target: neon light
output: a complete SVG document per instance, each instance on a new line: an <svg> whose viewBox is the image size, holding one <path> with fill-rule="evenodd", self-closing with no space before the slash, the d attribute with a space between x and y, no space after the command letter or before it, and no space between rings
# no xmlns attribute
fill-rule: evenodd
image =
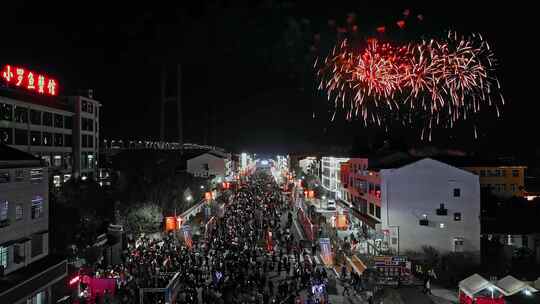
<svg viewBox="0 0 540 304"><path fill-rule="evenodd" d="M76 276L69 281L69 285L73 285L78 282L80 281L80 276L78 275Z"/></svg>
<svg viewBox="0 0 540 304"><path fill-rule="evenodd" d="M0 74L1 78L8 86L12 85L16 87L22 87L27 90L41 94L41 95L56 96L58 95L58 83L55 79L36 73L33 71L26 70L23 68L9 65L5 65L3 69Z"/></svg>

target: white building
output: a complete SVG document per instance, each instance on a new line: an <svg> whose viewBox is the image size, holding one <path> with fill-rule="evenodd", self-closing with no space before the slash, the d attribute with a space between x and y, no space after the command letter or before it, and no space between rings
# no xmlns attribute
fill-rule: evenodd
<svg viewBox="0 0 540 304"><path fill-rule="evenodd" d="M230 158L227 157L225 153L218 153L215 151L209 151L193 157L187 160L187 172L197 177L209 177L214 176L218 182L224 181L231 173L231 163Z"/></svg>
<svg viewBox="0 0 540 304"><path fill-rule="evenodd" d="M341 163L346 162L350 159L349 158L323 157L321 164L321 180L323 188L330 192L330 198L337 199L341 198L341 188L340 175Z"/></svg>
<svg viewBox="0 0 540 304"><path fill-rule="evenodd" d="M464 251L473 252L480 252L480 190L479 177L469 172L429 158L425 158L396 168L388 169L380 168L381 194L381 228L389 247L400 254L408 250L420 250L423 245L432 246L442 252L460 252Z"/></svg>
<svg viewBox="0 0 540 304"><path fill-rule="evenodd" d="M309 171L312 166L315 165L317 160L316 157L306 157L304 158L299 160L299 166L304 174L308 174Z"/></svg>
<svg viewBox="0 0 540 304"><path fill-rule="evenodd" d="M4 145L0 145L0 303L51 303L52 299L51 290L53 284L59 281L67 275L67 267L66 260L49 255L49 200L48 169L39 158Z"/></svg>

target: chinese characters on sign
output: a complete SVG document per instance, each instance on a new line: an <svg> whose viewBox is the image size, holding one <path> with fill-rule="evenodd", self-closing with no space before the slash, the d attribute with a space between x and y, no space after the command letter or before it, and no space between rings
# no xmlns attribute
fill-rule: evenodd
<svg viewBox="0 0 540 304"><path fill-rule="evenodd" d="M3 79L6 84L22 88L26 90L36 92L42 95L54 96L58 96L58 84L56 80L45 75L36 74L35 72L27 70L26 69L9 65L5 65L0 73L0 77Z"/></svg>

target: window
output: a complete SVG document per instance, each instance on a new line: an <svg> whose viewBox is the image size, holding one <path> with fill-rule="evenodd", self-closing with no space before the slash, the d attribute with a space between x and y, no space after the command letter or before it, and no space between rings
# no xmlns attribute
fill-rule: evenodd
<svg viewBox="0 0 540 304"><path fill-rule="evenodd" d="M374 215L375 213L374 211L375 207L374 209L375 205L372 203L370 203L369 206L369 214Z"/></svg>
<svg viewBox="0 0 540 304"><path fill-rule="evenodd" d="M21 204L17 204L16 207L16 216L16 220L20 220L23 219L23 205Z"/></svg>
<svg viewBox="0 0 540 304"><path fill-rule="evenodd" d="M454 213L454 221L461 221L461 213L457 212L458 213Z"/></svg>
<svg viewBox="0 0 540 304"><path fill-rule="evenodd" d="M51 156L49 155L42 155L41 158L47 167L50 167L52 163L51 160Z"/></svg>
<svg viewBox="0 0 540 304"><path fill-rule="evenodd" d="M94 138L92 135L87 135L87 144L88 148L93 148Z"/></svg>
<svg viewBox="0 0 540 304"><path fill-rule="evenodd" d="M37 219L43 217L44 210L43 209L43 199L41 196L37 196L32 199L31 214L31 218L33 219Z"/></svg>
<svg viewBox="0 0 540 304"><path fill-rule="evenodd" d="M0 143L8 145L11 145L13 142L13 137L12 130L14 129L8 128L0 128Z"/></svg>
<svg viewBox="0 0 540 304"><path fill-rule="evenodd" d="M528 248L528 236L526 235L522 235L522 247Z"/></svg>
<svg viewBox="0 0 540 304"><path fill-rule="evenodd" d="M65 134L64 137L64 146L67 147L71 147L72 145L72 135L70 134Z"/></svg>
<svg viewBox="0 0 540 304"><path fill-rule="evenodd" d="M460 188L454 188L453 191L453 196L456 197L460 197L461 195L461 193Z"/></svg>
<svg viewBox="0 0 540 304"><path fill-rule="evenodd" d="M2 268L5 269L6 269L8 265L8 247L0 247L0 266L4 267Z"/></svg>
<svg viewBox="0 0 540 304"><path fill-rule="evenodd" d="M506 184L501 184L501 190L502 192L506 192L507 191L506 186Z"/></svg>
<svg viewBox="0 0 540 304"><path fill-rule="evenodd" d="M82 148L86 148L88 145L87 140L87 136L83 134L82 136L81 134L81 146Z"/></svg>
<svg viewBox="0 0 540 304"><path fill-rule="evenodd" d="M13 246L14 262L18 264L25 261L25 248L24 243L18 243Z"/></svg>
<svg viewBox="0 0 540 304"><path fill-rule="evenodd" d="M444 204L440 204L440 208L436 209L436 214L440 216L446 216L448 212L448 209L446 209Z"/></svg>
<svg viewBox="0 0 540 304"><path fill-rule="evenodd" d="M59 114L54 114L54 127L59 128L63 128L64 124L63 119L63 115Z"/></svg>
<svg viewBox="0 0 540 304"><path fill-rule="evenodd" d="M506 176L506 170L505 169L501 169L501 176Z"/></svg>
<svg viewBox="0 0 540 304"><path fill-rule="evenodd" d="M47 132L43 132L42 139L42 145L45 146L52 146L53 144L53 137L52 133Z"/></svg>
<svg viewBox="0 0 540 304"><path fill-rule="evenodd" d="M94 167L94 157L93 153L88 153L88 167L89 169L93 169Z"/></svg>
<svg viewBox="0 0 540 304"><path fill-rule="evenodd" d="M49 112L43 112L43 125L46 126L53 126L53 114Z"/></svg>
<svg viewBox="0 0 540 304"><path fill-rule="evenodd" d="M82 102L81 100L81 111L86 112L88 111L88 102L83 100Z"/></svg>
<svg viewBox="0 0 540 304"><path fill-rule="evenodd" d="M37 131L31 131L30 133L31 145L37 146L41 145L41 132Z"/></svg>
<svg viewBox="0 0 540 304"><path fill-rule="evenodd" d="M511 192L516 192L516 184L511 184Z"/></svg>
<svg viewBox="0 0 540 304"><path fill-rule="evenodd" d="M72 129L73 120L72 116L64 116L64 128L67 129Z"/></svg>
<svg viewBox="0 0 540 304"><path fill-rule="evenodd" d="M41 169L31 169L30 172L30 178L32 183L38 183L42 181L43 179L43 170Z"/></svg>
<svg viewBox="0 0 540 304"><path fill-rule="evenodd" d="M486 177L486 170L480 170L480 176L484 177L485 175Z"/></svg>
<svg viewBox="0 0 540 304"><path fill-rule="evenodd" d="M397 238L396 237L392 237L391 240L391 244L393 245L397 245Z"/></svg>
<svg viewBox="0 0 540 304"><path fill-rule="evenodd" d="M519 177L519 170L517 169L512 169L512 176L515 177Z"/></svg>
<svg viewBox="0 0 540 304"><path fill-rule="evenodd" d="M501 176L501 170L500 169L496 169L495 171L495 175L497 176Z"/></svg>
<svg viewBox="0 0 540 304"><path fill-rule="evenodd" d="M0 183L9 183L10 181L10 176L9 171L0 171Z"/></svg>
<svg viewBox="0 0 540 304"><path fill-rule="evenodd" d="M13 106L9 104L1 103L0 104L0 120L12 121L12 112Z"/></svg>
<svg viewBox="0 0 540 304"><path fill-rule="evenodd" d="M88 161L87 154L86 152L82 152L81 155L81 169L83 170L88 168Z"/></svg>
<svg viewBox="0 0 540 304"><path fill-rule="evenodd" d="M71 178L71 174L65 174L63 177L63 182L66 183Z"/></svg>
<svg viewBox="0 0 540 304"><path fill-rule="evenodd" d="M204 170L209 170L209 165L208 164L204 164L202 165L203 169Z"/></svg>
<svg viewBox="0 0 540 304"><path fill-rule="evenodd" d="M55 187L60 187L61 185L61 177L58 175L54 175L53 178L53 183Z"/></svg>
<svg viewBox="0 0 540 304"><path fill-rule="evenodd" d="M15 129L15 145L28 145L28 132L27 130L19 129Z"/></svg>
<svg viewBox="0 0 540 304"><path fill-rule="evenodd" d="M33 236L32 234L31 247L31 256L34 257L43 253L43 234L34 234Z"/></svg>
<svg viewBox="0 0 540 304"><path fill-rule="evenodd" d="M0 202L0 222L8 220L9 203L7 200L5 201Z"/></svg>
<svg viewBox="0 0 540 304"><path fill-rule="evenodd" d="M60 155L54 155L53 157L52 166L57 167L61 167L62 165L62 156Z"/></svg>
<svg viewBox="0 0 540 304"><path fill-rule="evenodd" d="M380 219L381 217L381 208L378 206L376 206L376 217Z"/></svg>
<svg viewBox="0 0 540 304"><path fill-rule="evenodd" d="M24 179L24 170L22 169L18 169L16 170L15 171L15 181L23 181Z"/></svg>
<svg viewBox="0 0 540 304"><path fill-rule="evenodd" d="M22 123L28 123L28 109L24 107L16 106L15 106L14 110L15 122Z"/></svg>
<svg viewBox="0 0 540 304"><path fill-rule="evenodd" d="M30 110L30 120L31 124L37 125L41 125L42 123L41 116L41 112L36 110Z"/></svg>
<svg viewBox="0 0 540 304"><path fill-rule="evenodd" d="M54 134L54 146L57 147L63 147L64 145L64 135L62 134Z"/></svg>

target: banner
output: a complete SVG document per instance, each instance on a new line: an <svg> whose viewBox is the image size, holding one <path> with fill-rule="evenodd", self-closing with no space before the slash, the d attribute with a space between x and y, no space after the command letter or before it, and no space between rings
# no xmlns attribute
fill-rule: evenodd
<svg viewBox="0 0 540 304"><path fill-rule="evenodd" d="M320 242L321 254L323 260L326 265L331 265L332 263L332 255L333 257L330 240L329 238L320 238Z"/></svg>
<svg viewBox="0 0 540 304"><path fill-rule="evenodd" d="M185 225L181 227L184 239L184 241L185 243L188 248L191 249L193 244L192 239L192 231L190 226L189 225Z"/></svg>

